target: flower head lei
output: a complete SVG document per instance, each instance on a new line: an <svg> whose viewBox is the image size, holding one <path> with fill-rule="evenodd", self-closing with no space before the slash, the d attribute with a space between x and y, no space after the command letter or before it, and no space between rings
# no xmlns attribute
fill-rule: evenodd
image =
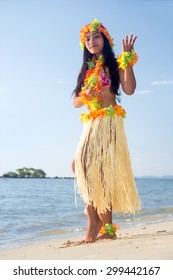
<svg viewBox="0 0 173 280"><path fill-rule="evenodd" d="M93 19L95 20L91 22L92 23L85 25L87 26L82 27L80 31L80 43L82 50L84 50L85 44L85 37L88 32L98 32L103 33L108 40L111 47L113 48L114 46L113 39L108 32L108 30L103 26L101 22L98 21L98 19Z"/></svg>

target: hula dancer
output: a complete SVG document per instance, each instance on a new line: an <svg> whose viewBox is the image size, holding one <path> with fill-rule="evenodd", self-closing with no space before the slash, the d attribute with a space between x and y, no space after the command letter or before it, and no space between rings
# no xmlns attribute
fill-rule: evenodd
<svg viewBox="0 0 173 280"><path fill-rule="evenodd" d="M112 223L112 211L123 213L134 213L139 211L141 204L132 171L129 153L124 128L123 120L126 115L125 110L116 102L120 99L119 88L120 84L124 92L129 95L134 93L136 86L136 82L133 70L133 66L137 61L138 57L134 51L134 46L137 36L127 35L122 41L122 54L116 58L113 49L113 39L101 22L96 19L81 29L80 34L80 43L84 52L83 57L83 64L78 77L76 87L74 91L74 106L78 108L86 104L88 110L81 114L81 120L84 124L83 134L78 145L72 165L72 168L75 175L79 191L84 201L88 218L88 225L85 242L93 242L98 239L109 238L116 238L116 233L118 226Z"/></svg>

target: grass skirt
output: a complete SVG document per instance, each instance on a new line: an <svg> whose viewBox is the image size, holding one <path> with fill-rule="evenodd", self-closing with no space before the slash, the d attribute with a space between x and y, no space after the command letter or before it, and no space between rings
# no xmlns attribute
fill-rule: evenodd
<svg viewBox="0 0 173 280"><path fill-rule="evenodd" d="M96 208L98 213L104 213L108 209L116 212L127 213L134 213L139 211L141 205L131 167L130 158L124 128L123 117L115 115L113 118L108 116L106 117L99 117L84 124L83 134L78 145L75 155L75 174L79 191L86 205L92 205Z"/></svg>

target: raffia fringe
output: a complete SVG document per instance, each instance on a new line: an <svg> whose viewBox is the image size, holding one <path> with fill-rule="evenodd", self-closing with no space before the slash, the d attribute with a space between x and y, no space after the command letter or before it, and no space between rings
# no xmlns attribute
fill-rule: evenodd
<svg viewBox="0 0 173 280"><path fill-rule="evenodd" d="M98 213L105 213L105 211L111 209L116 212L125 213L135 213L140 210L141 204L132 171L131 166L129 153L124 129L123 118L120 116L115 115L115 118L107 117L99 117L86 123L84 126L83 134L78 145L75 155L75 174L79 191L86 205L92 205L96 208Z"/></svg>

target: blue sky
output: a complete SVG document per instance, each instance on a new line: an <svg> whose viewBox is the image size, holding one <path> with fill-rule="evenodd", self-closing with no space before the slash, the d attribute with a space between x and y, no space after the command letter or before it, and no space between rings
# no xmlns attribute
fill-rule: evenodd
<svg viewBox="0 0 173 280"><path fill-rule="evenodd" d="M135 47L140 59L134 68L137 81L136 93L132 96L126 96L122 91L121 105L127 110L127 117L124 122L135 176L173 174L173 131L172 127L173 115L172 105L173 101L173 54L172 50L173 40L172 24L173 1L141 0L124 0L120 1L112 0L94 0L83 1L75 0L71 1L63 0L0 0L0 129L0 175L8 171L14 171L18 168L25 167L41 168L50 176L71 176L71 162L82 131L82 124L79 119L80 112L85 109L73 109L71 94L76 84L77 77L82 61L82 52L79 45L79 29L97 17L109 31L115 42L114 52L117 56L121 51L121 40L123 36L132 32L138 35Z"/></svg>

